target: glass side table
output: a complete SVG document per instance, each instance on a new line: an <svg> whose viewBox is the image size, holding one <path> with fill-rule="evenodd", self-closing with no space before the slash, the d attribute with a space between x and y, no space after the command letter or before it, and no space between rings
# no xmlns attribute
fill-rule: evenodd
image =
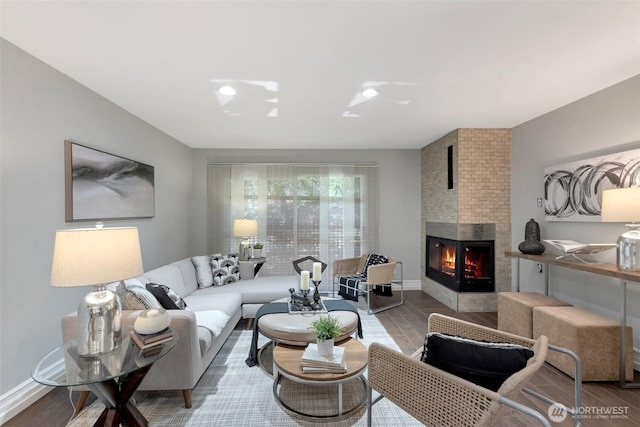
<svg viewBox="0 0 640 427"><path fill-rule="evenodd" d="M169 352L175 345L178 338L175 334L172 340L159 345L155 351L143 351L130 339L128 331L117 348L109 352L93 357L84 357L78 355L76 342L72 340L55 349L41 359L33 369L32 378L39 383L50 386L59 387L87 386L106 407L94 425L113 426L125 425L136 426L148 426L147 420L129 399L132 396L154 363ZM65 372L61 374L57 366L64 362Z"/></svg>

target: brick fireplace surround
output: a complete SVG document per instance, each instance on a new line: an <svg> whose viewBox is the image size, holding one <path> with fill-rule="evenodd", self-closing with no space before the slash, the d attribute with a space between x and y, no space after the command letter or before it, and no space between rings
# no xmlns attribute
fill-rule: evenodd
<svg viewBox="0 0 640 427"><path fill-rule="evenodd" d="M426 222L461 224L495 223L495 292L457 293L426 277L425 246L421 248L422 290L456 311L463 312L486 311L497 311L497 292L509 291L511 287L511 260L505 257L504 252L511 249L511 211L510 207L511 179L511 129L457 129L421 149L422 188L421 241L426 242ZM447 188L452 177L453 188ZM452 154L450 163L448 151Z"/></svg>

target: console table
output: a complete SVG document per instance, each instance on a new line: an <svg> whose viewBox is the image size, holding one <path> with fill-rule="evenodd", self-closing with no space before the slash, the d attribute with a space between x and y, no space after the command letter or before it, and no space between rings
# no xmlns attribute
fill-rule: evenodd
<svg viewBox="0 0 640 427"><path fill-rule="evenodd" d="M625 381L626 358L625 357L627 344L625 330L626 330L627 306L627 284L629 283L633 285L640 286L640 272L622 271L617 269L617 266L612 264L589 264L567 258L559 258L554 255L547 254L537 255L525 254L515 251L505 251L505 256L509 257L516 258L516 291L520 292L520 260L523 259L538 263L544 264L548 267L544 269L545 294L549 296L549 265L561 267L619 279L621 285L620 314L620 387L625 388L640 388L640 383L630 383Z"/></svg>

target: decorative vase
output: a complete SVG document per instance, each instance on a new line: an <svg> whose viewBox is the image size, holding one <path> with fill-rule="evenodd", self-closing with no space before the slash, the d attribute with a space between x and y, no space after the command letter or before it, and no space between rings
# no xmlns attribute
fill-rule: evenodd
<svg viewBox="0 0 640 427"><path fill-rule="evenodd" d="M134 330L140 334L151 334L159 332L169 327L171 321L171 317L164 308L159 308L155 309L149 309L141 312L134 322Z"/></svg>
<svg viewBox="0 0 640 427"><path fill-rule="evenodd" d="M333 338L325 340L317 340L317 347L318 353L322 356L328 357L333 355L334 341L336 340Z"/></svg>
<svg viewBox="0 0 640 427"><path fill-rule="evenodd" d="M542 254L545 250L545 246L540 240L540 228L538 224L532 217L529 222L525 226L525 240L519 244L518 248L522 253L527 254L533 254L537 255Z"/></svg>
<svg viewBox="0 0 640 427"><path fill-rule="evenodd" d="M253 252L253 257L255 258L259 258L261 257L262 249L255 249L254 247Z"/></svg>

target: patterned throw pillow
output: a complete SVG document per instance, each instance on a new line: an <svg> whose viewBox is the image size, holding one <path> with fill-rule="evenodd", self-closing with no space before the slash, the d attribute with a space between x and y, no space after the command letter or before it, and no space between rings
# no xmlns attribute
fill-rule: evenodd
<svg viewBox="0 0 640 427"><path fill-rule="evenodd" d="M168 287L169 286L150 283L146 285L148 291L152 293L157 299L159 301L163 308L170 310L175 309L179 309L183 310L187 308L186 302L177 294Z"/></svg>
<svg viewBox="0 0 640 427"><path fill-rule="evenodd" d="M240 280L239 267L239 259L238 254L233 254L223 255L219 254L215 254L210 257L211 268L213 276L213 282L214 286L220 286L239 281Z"/></svg>
<svg viewBox="0 0 640 427"><path fill-rule="evenodd" d="M210 263L210 257L205 255L206 256L196 256L191 258L192 264L194 265L196 272L196 277L197 283L199 288L204 288L212 286L214 281L213 278L212 269Z"/></svg>
<svg viewBox="0 0 640 427"><path fill-rule="evenodd" d="M380 264L384 264L388 262L388 258L386 256L377 254L369 254L365 263L365 265L362 273L366 279L367 275L367 270L369 266L374 265Z"/></svg>
<svg viewBox="0 0 640 427"><path fill-rule="evenodd" d="M158 300L137 280L131 280L127 282L123 281L120 282L116 289L116 293L120 298L123 310L144 310L154 308L162 308L162 307Z"/></svg>

